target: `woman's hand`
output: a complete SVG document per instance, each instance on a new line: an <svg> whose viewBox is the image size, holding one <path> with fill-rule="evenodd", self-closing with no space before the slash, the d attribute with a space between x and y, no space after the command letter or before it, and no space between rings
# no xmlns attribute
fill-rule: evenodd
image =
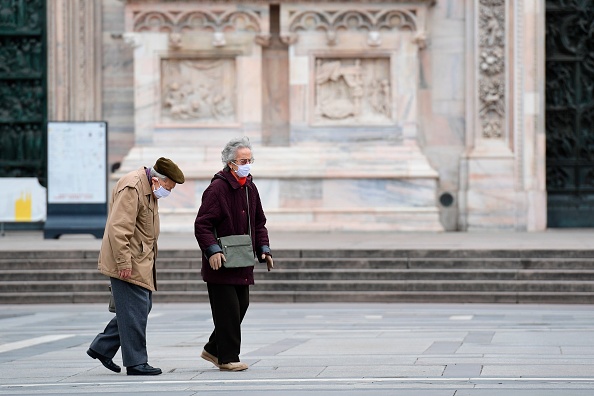
<svg viewBox="0 0 594 396"><path fill-rule="evenodd" d="M274 266L272 257L271 255L263 254L262 255L262 259L265 259L266 261L268 271L270 271L272 270Z"/></svg>
<svg viewBox="0 0 594 396"><path fill-rule="evenodd" d="M220 252L213 254L209 259L209 263L211 267L213 270L217 270L221 268L223 264L226 260L224 254Z"/></svg>

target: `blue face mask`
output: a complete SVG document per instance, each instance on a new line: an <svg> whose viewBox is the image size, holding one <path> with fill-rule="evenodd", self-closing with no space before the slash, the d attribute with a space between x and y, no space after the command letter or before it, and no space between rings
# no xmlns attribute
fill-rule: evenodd
<svg viewBox="0 0 594 396"><path fill-rule="evenodd" d="M161 186L157 189L152 191L154 192L153 193L157 199L164 198L170 195L170 191Z"/></svg>
<svg viewBox="0 0 594 396"><path fill-rule="evenodd" d="M153 189L153 193L157 199L168 197L171 192L159 184L159 186L157 189ZM153 178L153 181L154 183L159 182L158 178Z"/></svg>
<svg viewBox="0 0 594 396"><path fill-rule="evenodd" d="M242 177L247 177L250 172L251 168L251 164L239 165L235 164L239 167L238 168L235 172L236 172L237 176Z"/></svg>

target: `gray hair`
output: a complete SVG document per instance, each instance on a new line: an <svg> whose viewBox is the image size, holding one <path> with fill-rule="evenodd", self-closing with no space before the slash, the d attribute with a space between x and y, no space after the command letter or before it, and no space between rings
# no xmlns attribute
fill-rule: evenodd
<svg viewBox="0 0 594 396"><path fill-rule="evenodd" d="M252 150L251 142L250 142L248 137L244 136L245 137L231 139L225 146L221 154L221 159L224 165L224 170L229 170L228 163L234 161L236 156L237 150L241 148L247 148Z"/></svg>
<svg viewBox="0 0 594 396"><path fill-rule="evenodd" d="M167 176L163 175L158 172L153 168L150 168L149 174L151 178L154 177L156 177L162 180L167 180L168 178Z"/></svg>

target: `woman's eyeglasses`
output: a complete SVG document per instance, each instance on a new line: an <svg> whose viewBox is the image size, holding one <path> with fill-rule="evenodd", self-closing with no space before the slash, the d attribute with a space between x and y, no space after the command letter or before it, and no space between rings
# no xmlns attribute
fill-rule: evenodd
<svg viewBox="0 0 594 396"><path fill-rule="evenodd" d="M251 159L238 159L232 162L236 165L243 165L250 164L254 163L254 159L253 158Z"/></svg>

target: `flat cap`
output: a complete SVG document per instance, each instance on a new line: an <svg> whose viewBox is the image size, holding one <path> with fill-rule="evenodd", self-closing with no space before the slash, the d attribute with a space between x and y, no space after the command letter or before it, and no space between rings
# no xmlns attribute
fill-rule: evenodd
<svg viewBox="0 0 594 396"><path fill-rule="evenodd" d="M155 171L167 177L173 181L178 184L183 184L185 180L184 174L178 166L174 162L167 158L161 157L156 162L153 168Z"/></svg>

